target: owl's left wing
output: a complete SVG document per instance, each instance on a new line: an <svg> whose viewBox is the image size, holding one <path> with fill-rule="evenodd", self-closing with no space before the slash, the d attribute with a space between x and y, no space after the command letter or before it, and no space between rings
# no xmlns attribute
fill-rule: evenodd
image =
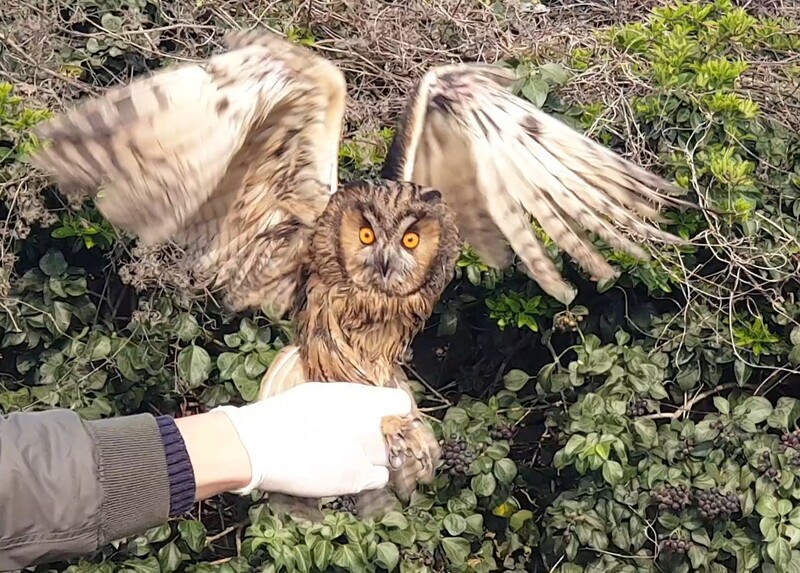
<svg viewBox="0 0 800 573"><path fill-rule="evenodd" d="M671 243L684 242L646 222L646 218L662 220L657 209L664 206L695 206L690 202L660 194L653 189L676 191L675 187L592 140L510 92L515 76L512 70L484 64L457 64L433 68L418 84L399 123L382 176L388 179L412 181L439 190L456 215L460 233L488 265L498 268L510 265L509 245L520 258L527 274L552 296L567 304L575 297L575 289L567 283L545 251L528 220L531 214L550 238L596 279L612 278L615 272L593 245L585 231L593 232L610 246L640 259L648 258L644 250L612 225L609 219L649 240L655 239Z"/></svg>

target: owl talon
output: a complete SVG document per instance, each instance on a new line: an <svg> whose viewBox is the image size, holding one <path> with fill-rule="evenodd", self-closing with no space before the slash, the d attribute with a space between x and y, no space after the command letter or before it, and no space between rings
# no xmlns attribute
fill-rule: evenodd
<svg viewBox="0 0 800 573"><path fill-rule="evenodd" d="M392 481L396 491L401 498L408 499L419 483L429 483L433 479L440 452L440 447L431 430L417 416L411 419L392 416L382 420L382 430L389 449L389 458L391 466L395 471Z"/></svg>

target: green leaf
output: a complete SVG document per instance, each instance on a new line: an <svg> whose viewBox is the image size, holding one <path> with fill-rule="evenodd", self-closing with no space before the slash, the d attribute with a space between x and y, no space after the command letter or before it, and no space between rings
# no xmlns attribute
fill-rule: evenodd
<svg viewBox="0 0 800 573"><path fill-rule="evenodd" d="M68 265L63 254L59 251L51 249L39 260L39 267L43 273L49 277L57 277L62 275L66 272Z"/></svg>
<svg viewBox="0 0 800 573"><path fill-rule="evenodd" d="M210 357L207 351L199 346L192 345L185 348L179 352L177 361L179 374L182 379L187 381L191 388L196 388L203 384L208 378L211 371L212 365Z"/></svg>
<svg viewBox="0 0 800 573"><path fill-rule="evenodd" d="M540 72L543 79L552 81L554 84L559 85L564 83L569 79L569 75L561 64L555 63L546 63L539 67Z"/></svg>
<svg viewBox="0 0 800 573"><path fill-rule="evenodd" d="M639 436L643 444L647 448L651 448L657 445L658 440L656 424L652 419L641 418L637 418L634 424L634 429Z"/></svg>
<svg viewBox="0 0 800 573"><path fill-rule="evenodd" d="M244 364L240 364L234 369L232 377L233 382L245 402L252 402L256 397L260 387L260 383L247 375Z"/></svg>
<svg viewBox="0 0 800 573"><path fill-rule="evenodd" d="M152 555L144 559L129 559L122 563L121 569L125 570L127 572L129 570L134 573L160 573L161 567L157 558Z"/></svg>
<svg viewBox="0 0 800 573"><path fill-rule="evenodd" d="M758 499L755 509L762 517L778 518L779 516L777 505L777 501L773 495L769 494L766 494Z"/></svg>
<svg viewBox="0 0 800 573"><path fill-rule="evenodd" d="M767 420L773 409L771 403L765 398L761 396L750 396L741 404L736 409L736 414L740 416L743 415L750 422L754 424L759 424Z"/></svg>
<svg viewBox="0 0 800 573"><path fill-rule="evenodd" d="M207 532L205 527L201 522L194 520L186 520L178 523L178 530L182 538L186 543L190 550L196 553L202 552L206 545L206 536Z"/></svg>
<svg viewBox="0 0 800 573"><path fill-rule="evenodd" d="M470 543L465 539L458 537L446 537L441 540L442 547L449 562L454 565L461 565L465 563L470 554Z"/></svg>
<svg viewBox="0 0 800 573"><path fill-rule="evenodd" d="M693 570L699 571L706 563L708 555L708 551L706 548L699 545L693 545L688 552L688 556L690 560Z"/></svg>
<svg viewBox="0 0 800 573"><path fill-rule="evenodd" d="M505 441L497 441L487 448L484 454L496 461L505 458L509 454L510 450L509 444Z"/></svg>
<svg viewBox="0 0 800 573"><path fill-rule="evenodd" d="M397 566L399 561L399 550L395 544L387 542L382 542L377 545L376 554L376 561L381 567L390 572L394 570Z"/></svg>
<svg viewBox="0 0 800 573"><path fill-rule="evenodd" d="M315 543L312 549L312 555L314 563L318 569L324 571L329 567L334 550L333 544L328 539L321 539Z"/></svg>
<svg viewBox="0 0 800 573"><path fill-rule="evenodd" d="M516 476L518 472L515 462L507 458L496 461L494 467L494 474L501 483L506 484L511 484Z"/></svg>
<svg viewBox="0 0 800 573"><path fill-rule="evenodd" d="M455 536L461 535L466 529L467 523L465 518L457 514L450 514L445 517L443 524L450 535Z"/></svg>
<svg viewBox="0 0 800 573"><path fill-rule="evenodd" d="M624 473L621 464L613 460L606 460L603 465L602 473L605 480L612 485L618 485L623 481Z"/></svg>
<svg viewBox="0 0 800 573"><path fill-rule="evenodd" d="M521 370L517 369L511 369L503 378L505 388L510 391L517 392L522 389L531 378L528 374Z"/></svg>
<svg viewBox="0 0 800 573"><path fill-rule="evenodd" d="M392 527L401 529L405 529L409 526L407 518L400 512L398 511L390 511L381 519L380 523L386 527Z"/></svg>
<svg viewBox="0 0 800 573"><path fill-rule="evenodd" d="M785 538L780 537L774 541L767 544L767 553L772 560L780 570L785 571L791 561L792 554L790 546L788 542Z"/></svg>
<svg viewBox="0 0 800 573"><path fill-rule="evenodd" d="M473 514L466 518L467 527L466 528L466 532L478 537L483 536L483 528L484 520L482 514Z"/></svg>
<svg viewBox="0 0 800 573"><path fill-rule="evenodd" d="M780 397L777 401L774 409L767 419L767 424L772 428L788 431L791 424L795 421L796 413L798 405L798 401L794 398L786 397Z"/></svg>
<svg viewBox="0 0 800 573"><path fill-rule="evenodd" d="M533 513L529 510L519 510L510 517L509 524L513 531L519 531L523 527L525 523L533 518Z"/></svg>
<svg viewBox="0 0 800 573"><path fill-rule="evenodd" d="M715 422L708 420L703 420L695 426L694 437L697 443L708 442L712 441L719 435L720 431L715 425Z"/></svg>
<svg viewBox="0 0 800 573"><path fill-rule="evenodd" d="M788 518L789 522L794 526L800 528L800 507L796 507L789 513Z"/></svg>
<svg viewBox="0 0 800 573"><path fill-rule="evenodd" d="M162 573L171 573L175 571L188 556L179 550L175 543L169 543L161 548L158 552L158 561L160 565L160 569Z"/></svg>
<svg viewBox="0 0 800 573"><path fill-rule="evenodd" d="M489 473L490 474L480 474L473 477L471 481L471 490L477 495L483 497L488 497L492 495L496 488L496 480L493 474Z"/></svg>
<svg viewBox="0 0 800 573"><path fill-rule="evenodd" d="M730 415L730 404L728 400L724 397L716 396L713 400L714 405L721 414L726 415Z"/></svg>

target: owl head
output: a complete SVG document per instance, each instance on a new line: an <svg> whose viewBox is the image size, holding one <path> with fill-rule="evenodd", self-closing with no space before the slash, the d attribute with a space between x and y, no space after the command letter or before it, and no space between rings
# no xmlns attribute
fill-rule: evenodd
<svg viewBox="0 0 800 573"><path fill-rule="evenodd" d="M390 297L405 297L417 294L438 297L453 275L455 261L461 247L453 211L445 204L438 191L411 183L381 180L349 183L333 195L320 219L313 239L311 271L316 273L326 285L383 294Z"/></svg>

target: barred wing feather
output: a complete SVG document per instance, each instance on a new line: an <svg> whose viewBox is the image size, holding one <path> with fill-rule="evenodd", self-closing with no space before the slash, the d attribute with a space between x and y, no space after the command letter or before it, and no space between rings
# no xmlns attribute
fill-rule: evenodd
<svg viewBox="0 0 800 573"><path fill-rule="evenodd" d="M173 240L185 248L189 264L222 289L227 303L234 311L266 303L282 315L291 305L314 225L337 186L337 161L346 94L343 74L331 63L266 31L232 32L227 37L228 50L201 63L179 65L106 92L39 126L36 134L46 142L45 148L31 159L33 164L52 175L65 193L79 189L94 196L99 210L113 225L137 235L144 245Z"/></svg>
<svg viewBox="0 0 800 573"><path fill-rule="evenodd" d="M612 247L644 260L647 252L618 229L611 221L647 239L679 244L684 241L649 224L645 219L662 220L658 209L666 205L697 207L690 202L655 191L676 191L675 187L599 144L510 92L515 77L512 71L498 66L481 64L456 64L431 69L418 84L398 125L383 175L387 178L411 181L438 189L456 213L460 232L488 265L501 268L510 264L511 249L518 255L527 274L548 293L566 304L574 298L576 290L563 279L530 225L531 214L547 235L596 279L612 278L615 272L590 241L586 231L591 231Z"/></svg>

